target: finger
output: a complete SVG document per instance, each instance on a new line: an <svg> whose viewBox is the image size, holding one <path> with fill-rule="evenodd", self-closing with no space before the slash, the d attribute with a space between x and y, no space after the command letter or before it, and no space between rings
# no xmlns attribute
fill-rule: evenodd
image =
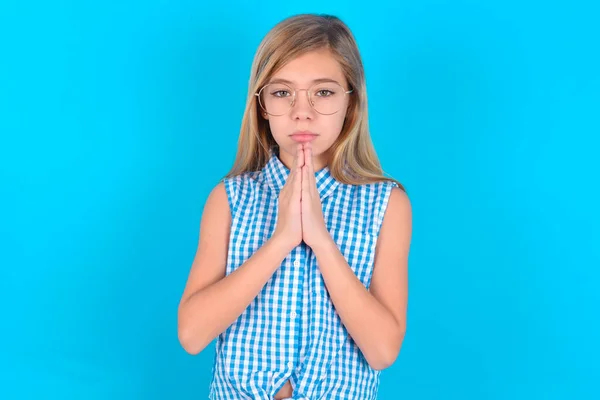
<svg viewBox="0 0 600 400"><path fill-rule="evenodd" d="M297 154L298 164L301 168L304 164L305 166L304 152L303 147L301 143L298 143L297 148Z"/></svg>
<svg viewBox="0 0 600 400"><path fill-rule="evenodd" d="M295 175L297 179L301 180L301 176L302 168L305 164L304 159L304 154L303 147L301 143L298 143L297 148L297 158L298 162L296 168L296 173Z"/></svg>
<svg viewBox="0 0 600 400"><path fill-rule="evenodd" d="M290 170L290 179L293 178L294 174L295 171L300 161L299 158L299 154L297 148L295 153L294 153L292 166Z"/></svg>
<svg viewBox="0 0 600 400"><path fill-rule="evenodd" d="M296 152L295 152L292 165L288 179L286 183L291 181L293 185L294 180L297 175L297 172L298 166L300 162L300 157L299 146L297 146Z"/></svg>
<svg viewBox="0 0 600 400"><path fill-rule="evenodd" d="M286 186L288 183L292 184L295 176L295 172L297 168L297 161L295 158L294 161L290 170L290 172L286 182Z"/></svg>
<svg viewBox="0 0 600 400"><path fill-rule="evenodd" d="M306 150L305 148L305 158L307 161L308 170L307 172L309 179L309 183L311 187L311 189L315 189L316 191L316 181L314 167L314 159L313 154L312 147L310 144Z"/></svg>
<svg viewBox="0 0 600 400"><path fill-rule="evenodd" d="M308 165L307 167L306 165L302 167L302 192L305 194L309 193L310 187L310 183L308 175Z"/></svg>
<svg viewBox="0 0 600 400"><path fill-rule="evenodd" d="M293 181L294 193L300 195L301 189L301 172L303 161L304 156L302 151L302 147L299 142L297 146L296 159L296 164L293 173Z"/></svg>
<svg viewBox="0 0 600 400"><path fill-rule="evenodd" d="M294 171L293 192L301 199L302 184L301 173L302 168L301 166L297 166Z"/></svg>
<svg viewBox="0 0 600 400"><path fill-rule="evenodd" d="M315 173L314 172L314 164L313 151L311 146L310 145L306 148L305 149L305 156L306 164L307 164L309 168L309 172Z"/></svg>
<svg viewBox="0 0 600 400"><path fill-rule="evenodd" d="M297 143L296 147L295 158L296 158L298 163L300 163L301 153L302 148L301 143Z"/></svg>
<svg viewBox="0 0 600 400"><path fill-rule="evenodd" d="M308 165L307 151L310 145L308 142L303 144L304 161L304 165Z"/></svg>

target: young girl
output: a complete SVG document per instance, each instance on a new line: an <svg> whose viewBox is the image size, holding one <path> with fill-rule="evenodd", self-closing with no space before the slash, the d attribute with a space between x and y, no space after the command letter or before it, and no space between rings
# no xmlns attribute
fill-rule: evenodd
<svg viewBox="0 0 600 400"><path fill-rule="evenodd" d="M197 354L217 337L209 399L237 399L376 399L381 370L391 365L398 355L406 328L407 288L407 264L411 233L411 206L400 182L384 177L369 135L367 116L367 95L362 61L351 31L337 17L322 15L298 15L282 21L270 31L259 46L252 67L247 105L243 119L234 169L210 192L202 215L199 244L178 311L178 331L180 343L190 354Z"/></svg>

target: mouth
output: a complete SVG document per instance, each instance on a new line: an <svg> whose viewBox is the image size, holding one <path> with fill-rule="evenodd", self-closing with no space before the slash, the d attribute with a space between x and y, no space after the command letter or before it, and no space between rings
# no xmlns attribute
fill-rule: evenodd
<svg viewBox="0 0 600 400"><path fill-rule="evenodd" d="M312 132L308 131L297 131L290 136L294 141L303 143L305 142L309 142L315 139L318 135Z"/></svg>

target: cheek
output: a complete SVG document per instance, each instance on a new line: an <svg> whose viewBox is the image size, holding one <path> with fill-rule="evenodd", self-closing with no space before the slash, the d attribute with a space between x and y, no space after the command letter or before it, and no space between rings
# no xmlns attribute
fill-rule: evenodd
<svg viewBox="0 0 600 400"><path fill-rule="evenodd" d="M344 114L340 114L333 117L328 121L327 122L328 124L327 129L330 134L328 135L332 138L332 142L336 138L338 137L341 132L344 122Z"/></svg>
<svg viewBox="0 0 600 400"><path fill-rule="evenodd" d="M270 118L268 121L271 132L274 138L278 141L287 135L286 133L289 128L287 126L283 118Z"/></svg>

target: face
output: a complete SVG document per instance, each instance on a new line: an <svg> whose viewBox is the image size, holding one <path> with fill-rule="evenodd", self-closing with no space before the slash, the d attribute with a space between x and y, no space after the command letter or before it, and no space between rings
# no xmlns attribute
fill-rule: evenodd
<svg viewBox="0 0 600 400"><path fill-rule="evenodd" d="M317 80L330 79L339 83L345 90L349 90L347 82L339 64L328 51L325 49L304 54L291 61L274 74L268 83L280 80L290 81L287 85L296 90L296 97L293 105L286 114L279 116L265 115L261 108L263 118L268 120L272 134L280 149L279 158L287 167L291 168L298 144L310 141L313 155L313 161L316 172L328 164L329 158L328 150L340 134L346 115L350 94L345 95L341 108L333 114L327 115L320 114L309 104L307 91L302 89L309 89ZM293 135L298 132L309 132L315 135L305 137ZM318 96L326 96L329 92L321 91ZM323 97L319 97L316 101L328 101Z"/></svg>

